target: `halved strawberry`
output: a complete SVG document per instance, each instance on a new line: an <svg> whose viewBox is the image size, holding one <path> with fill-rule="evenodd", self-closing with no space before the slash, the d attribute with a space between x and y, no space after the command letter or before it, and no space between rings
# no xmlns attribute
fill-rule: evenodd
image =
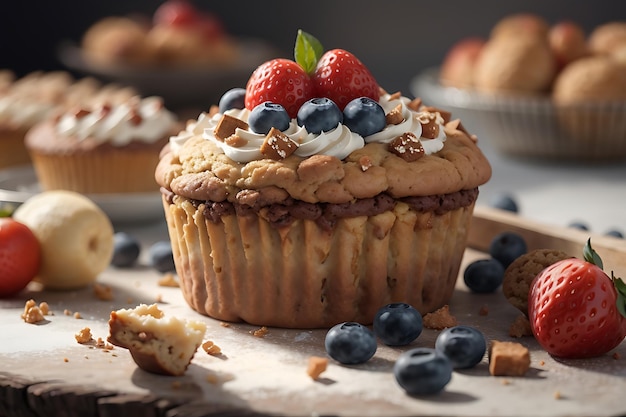
<svg viewBox="0 0 626 417"><path fill-rule="evenodd" d="M602 355L619 345L626 336L625 297L626 286L620 278L610 277L602 270L602 261L588 241L584 251L584 259L571 258L560 261L546 268L536 276L531 285L528 299L529 319L534 336L540 345L551 355L564 358L582 358Z"/></svg>
<svg viewBox="0 0 626 417"><path fill-rule="evenodd" d="M317 95L321 97L327 97L334 101L341 110L351 101L356 98L363 97L369 97L378 103L379 97L379 86L372 74L364 64L351 53L342 49L333 49L324 53L318 62L313 78Z"/></svg>
<svg viewBox="0 0 626 417"><path fill-rule="evenodd" d="M259 104L268 101L282 105L287 111L291 118L295 118L301 105L308 100L315 97L315 92L313 82L309 76L301 66L292 60L278 58L266 62L258 67L253 73L247 83L245 98L245 108L251 110Z"/></svg>

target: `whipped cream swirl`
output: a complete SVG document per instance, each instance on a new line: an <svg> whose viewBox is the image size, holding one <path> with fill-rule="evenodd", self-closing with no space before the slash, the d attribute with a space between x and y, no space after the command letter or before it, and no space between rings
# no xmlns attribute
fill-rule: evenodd
<svg viewBox="0 0 626 417"><path fill-rule="evenodd" d="M445 121L439 114L435 115L439 130L438 136L432 140L422 137L422 123L425 117L432 117L431 113L412 110L409 106L410 99L403 96L385 94L380 98L379 103L383 108L386 114L400 106L403 120L398 124L389 124L380 132L364 137L352 131L341 123L334 129L319 134L309 133L304 127L297 124L296 120L292 119L289 126L283 133L299 146L293 154L302 157L306 157L316 154L328 155L343 159L355 150L360 149L368 143L389 143L399 136L409 132L413 133L421 142L426 154L436 153L443 148L446 137L443 126ZM235 134L243 140L237 142L237 146L233 146L216 137L214 131L223 115L219 113L212 114L202 113L197 120L188 124L186 129L177 135L170 138L170 146L173 152L177 153L180 148L187 140L196 135L202 134L203 138L212 142L231 159L237 162L244 163L264 158L260 149L265 139L265 135L256 133L248 129L235 128ZM246 109L231 109L224 113L230 116L239 119L247 123L250 111Z"/></svg>
<svg viewBox="0 0 626 417"><path fill-rule="evenodd" d="M80 140L90 137L101 143L108 142L115 146L123 146L128 144L132 141L141 141L147 143L153 143L168 135L176 121L176 116L165 108L161 97L149 97L141 99L136 97L129 101L112 106L106 104L89 110L85 109L64 113L58 120L55 127L58 134L67 137L74 137Z"/></svg>

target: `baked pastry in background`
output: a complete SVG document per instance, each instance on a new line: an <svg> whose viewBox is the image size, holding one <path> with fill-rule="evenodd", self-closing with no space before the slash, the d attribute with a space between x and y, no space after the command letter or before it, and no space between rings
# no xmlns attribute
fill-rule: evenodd
<svg viewBox="0 0 626 417"><path fill-rule="evenodd" d="M123 102L115 103L103 101L79 106L38 124L27 133L25 142L32 159L39 182L43 190L65 189L86 194L115 193L134 193L158 191L153 176L161 148L167 143L169 136L180 130L176 116L165 108L161 99L157 97L142 98L135 96Z"/></svg>
<svg viewBox="0 0 626 417"><path fill-rule="evenodd" d="M556 73L556 60L545 37L521 34L517 36L507 36L501 35L488 40L477 58L474 73L474 86L477 90L487 92L499 92L529 94L534 94L548 91Z"/></svg>
<svg viewBox="0 0 626 417"><path fill-rule="evenodd" d="M93 78L88 77L78 80L74 79L68 72L62 71L45 72L38 70L16 80L10 72L5 71L0 79L0 168L26 164L31 163L30 158L24 143L24 138L27 132L35 125L54 116L56 113L79 104L104 101L115 103L136 94L132 88L110 85L104 86Z"/></svg>
<svg viewBox="0 0 626 417"><path fill-rule="evenodd" d="M554 84L553 97L556 103L563 105L626 100L626 66L613 58L603 55L594 55L576 61L564 68Z"/></svg>
<svg viewBox="0 0 626 417"><path fill-rule="evenodd" d="M535 14L529 13L516 13L504 17L497 22L493 27L490 33L490 38L495 38L505 36L511 36L515 37L528 35L543 38L548 34L551 25L543 18Z"/></svg>
<svg viewBox="0 0 626 417"><path fill-rule="evenodd" d="M602 54L611 55L613 52L626 44L626 22L618 21L614 21L603 24L596 27L589 36L589 49L595 54Z"/></svg>
<svg viewBox="0 0 626 417"><path fill-rule="evenodd" d="M145 21L126 17L106 17L93 24L85 33L80 44L87 59L98 65L118 65L143 68L174 67L220 67L232 65L238 59L239 49L236 41L226 33L219 19L211 13L199 10L186 0L168 0L160 5L151 18Z"/></svg>
<svg viewBox="0 0 626 417"><path fill-rule="evenodd" d="M454 87L468 88L473 86L474 82L474 69L478 58L485 44L485 40L478 37L471 37L462 39L453 45L447 53L441 66L439 77L442 85Z"/></svg>

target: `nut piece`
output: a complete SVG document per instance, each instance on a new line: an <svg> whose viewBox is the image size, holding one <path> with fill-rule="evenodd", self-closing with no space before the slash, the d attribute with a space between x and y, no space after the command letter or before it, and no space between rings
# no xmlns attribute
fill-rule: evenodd
<svg viewBox="0 0 626 417"><path fill-rule="evenodd" d="M443 118L439 112L435 112L423 111L417 115L419 121L422 125L422 138L432 139L436 138L439 134L440 130L439 124L443 122Z"/></svg>
<svg viewBox="0 0 626 417"><path fill-rule="evenodd" d="M244 130L248 129L248 124L241 120L231 116L224 114L215 128L214 132L216 139L223 141L230 136L235 134L236 129L240 128Z"/></svg>
<svg viewBox="0 0 626 417"><path fill-rule="evenodd" d="M403 122L404 118L402 112L402 108L401 104L398 104L395 108L390 111L385 115L387 125L397 125Z"/></svg>
<svg viewBox="0 0 626 417"><path fill-rule="evenodd" d="M424 156L424 149L419 139L411 132L407 132L402 135L397 137L389 143L389 151L400 157L408 162L412 162Z"/></svg>
<svg viewBox="0 0 626 417"><path fill-rule="evenodd" d="M298 145L286 135L276 128L271 128L261 146L260 150L263 155L274 160L279 160L287 158L290 155L298 148Z"/></svg>
<svg viewBox="0 0 626 417"><path fill-rule="evenodd" d="M311 378L315 380L319 378L319 377L327 368L328 363L328 359L323 357L312 356L310 357L307 369L307 373Z"/></svg>
<svg viewBox="0 0 626 417"><path fill-rule="evenodd" d="M423 317L423 326L426 328L440 330L456 326L458 323L456 317L450 314L449 307L448 305L444 305L444 306L434 312L428 313Z"/></svg>
<svg viewBox="0 0 626 417"><path fill-rule="evenodd" d="M500 341L493 340L490 345L489 352L489 370L491 375L496 376L523 376L528 370L530 366L530 355L528 349L519 343L514 342Z"/></svg>

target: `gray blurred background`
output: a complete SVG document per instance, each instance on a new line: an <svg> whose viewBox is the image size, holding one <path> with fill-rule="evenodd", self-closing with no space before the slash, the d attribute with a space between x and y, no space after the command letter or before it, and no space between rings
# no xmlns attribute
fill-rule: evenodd
<svg viewBox="0 0 626 417"><path fill-rule="evenodd" d="M464 36L486 36L497 21L508 14L523 12L537 13L552 23L567 19L575 21L588 31L597 25L612 20L626 20L626 2L613 0L578 1L560 0L549 1L493 0L464 1L460 0L435 1L411 0L321 0L305 2L290 0L260 1L196 0L192 3L203 10L211 11L221 18L227 31L236 36L262 38L275 45L283 56L291 58L296 32L300 28L313 34L321 40L326 49L338 47L352 51L369 67L381 85L389 91L400 90L410 96L409 86L411 79L425 68L438 65L451 45ZM35 70L65 69L58 59L56 50L60 41L69 40L78 42L87 28L103 16L139 13L151 15L163 0L89 1L84 0L26 1L5 2L0 18L1 43L0 50L0 68L11 68L19 75Z"/></svg>

